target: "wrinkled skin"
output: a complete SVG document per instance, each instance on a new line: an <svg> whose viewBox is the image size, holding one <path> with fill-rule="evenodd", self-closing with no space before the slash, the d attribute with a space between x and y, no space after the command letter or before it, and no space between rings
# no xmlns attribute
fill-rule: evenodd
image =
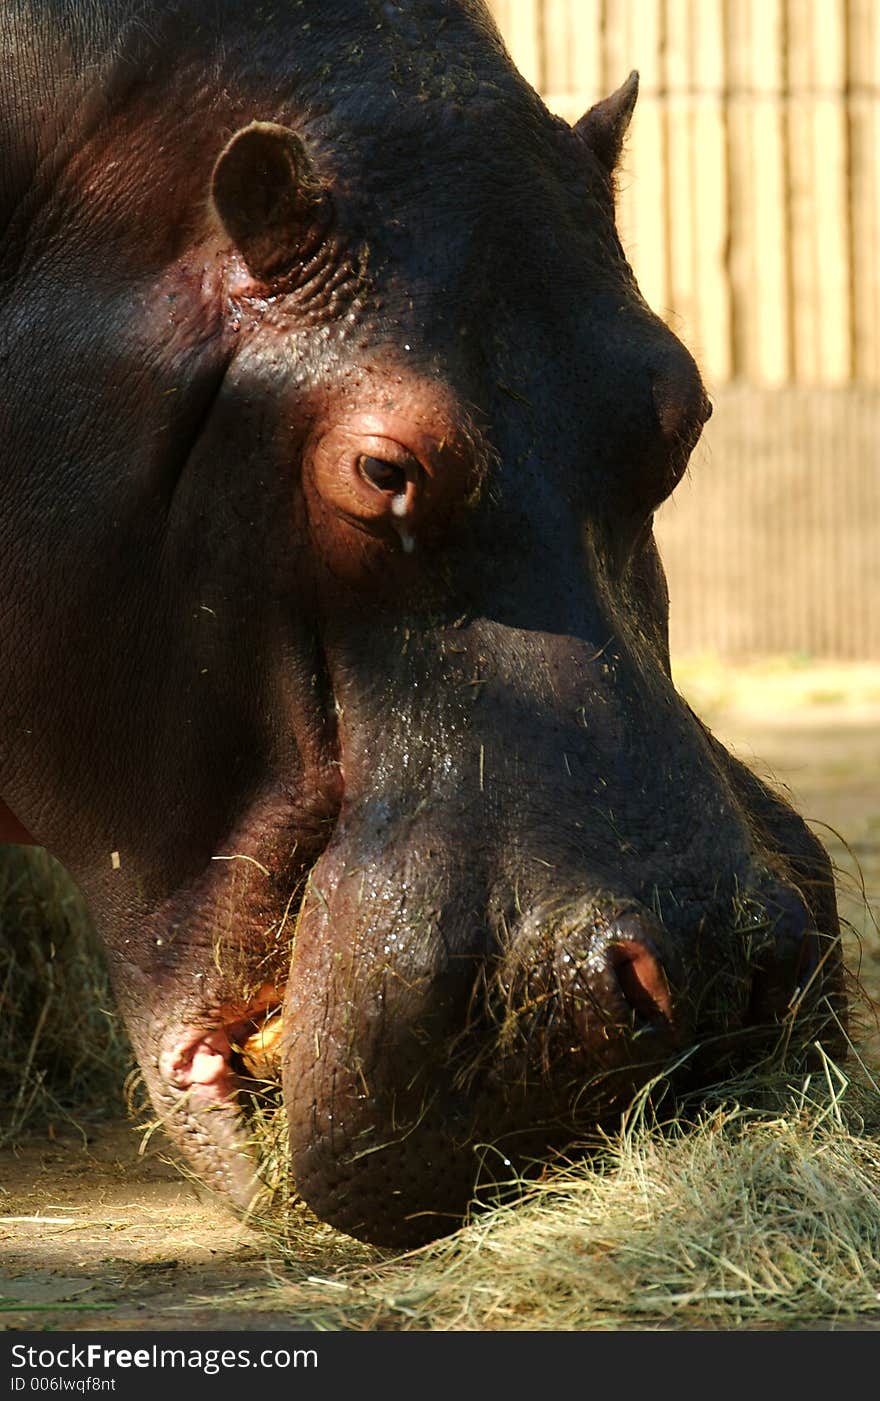
<svg viewBox="0 0 880 1401"><path fill-rule="evenodd" d="M0 295L4 462L0 494L0 836L45 843L77 877L107 943L116 992L155 1106L204 1179L245 1205L254 1192L245 1091L260 1074L282 1075L295 1182L315 1211L344 1230L388 1244L411 1244L456 1226L481 1175L582 1138L670 1060L698 1078L723 1059L766 1055L799 1009L806 1040L842 1016L836 917L828 861L800 819L709 736L670 682L665 583L650 524L681 476L709 409L694 361L642 301L615 234L611 169L635 92L627 88L573 129L551 116L515 71L478 0L277 0L259 13L246 3L153 4L134 22L127 4L11 0L0 19L3 55Z"/></svg>

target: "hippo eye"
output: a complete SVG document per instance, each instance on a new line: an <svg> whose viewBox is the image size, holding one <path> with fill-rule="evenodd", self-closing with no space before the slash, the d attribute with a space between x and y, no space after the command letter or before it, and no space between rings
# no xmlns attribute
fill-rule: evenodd
<svg viewBox="0 0 880 1401"><path fill-rule="evenodd" d="M396 496L406 492L407 484L418 467L414 458L405 463L394 462L367 455L361 455L358 461L358 468L363 478L377 490Z"/></svg>

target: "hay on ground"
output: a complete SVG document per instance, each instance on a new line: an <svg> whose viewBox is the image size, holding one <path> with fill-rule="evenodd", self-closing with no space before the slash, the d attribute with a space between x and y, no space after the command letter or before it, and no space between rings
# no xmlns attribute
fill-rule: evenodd
<svg viewBox="0 0 880 1401"><path fill-rule="evenodd" d="M766 1107L759 1111L717 1087L718 1100L695 1119L652 1124L641 1100L618 1133L583 1162L547 1170L538 1182L520 1183L520 1200L480 1214L453 1236L408 1255L315 1276L304 1220L277 1241L280 1258L274 1285L248 1293L247 1306L285 1314L291 1326L343 1329L433 1330L774 1329L880 1322L880 1089L868 1073L856 1084L827 1060L822 1072L793 1088L753 1086Z"/></svg>
<svg viewBox="0 0 880 1401"><path fill-rule="evenodd" d="M76 1110L78 1116L100 1109L117 1114L123 1111L122 1085L131 1061L130 1049L113 1002L103 951L75 884L44 849L0 847L0 1141L13 1138L30 1121L55 1117Z"/></svg>

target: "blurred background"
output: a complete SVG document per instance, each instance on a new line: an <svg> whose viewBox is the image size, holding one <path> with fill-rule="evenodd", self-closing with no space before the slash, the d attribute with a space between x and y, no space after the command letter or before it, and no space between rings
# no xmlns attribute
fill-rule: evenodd
<svg viewBox="0 0 880 1401"><path fill-rule="evenodd" d="M686 478L659 516L658 534L670 582L673 660L677 684L710 726L764 777L786 789L825 842L836 865L851 965L876 1001L880 992L880 485L880 0L489 0L514 59L553 111L572 121L638 68L642 90L620 172L619 220L623 241L646 299L695 353L716 407ZM36 1118L58 1132L72 1105L119 1106L128 1053L93 932L74 885L45 853L7 847L0 855L0 1144ZM864 1038L880 1046L868 1009Z"/></svg>

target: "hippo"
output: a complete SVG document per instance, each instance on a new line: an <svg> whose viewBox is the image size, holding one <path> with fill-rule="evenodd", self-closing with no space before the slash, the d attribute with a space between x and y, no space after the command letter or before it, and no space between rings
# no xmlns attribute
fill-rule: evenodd
<svg viewBox="0 0 880 1401"><path fill-rule="evenodd" d="M382 1247L410 1247L457 1228L481 1186L593 1140L655 1079L700 1088L729 1065L754 1066L785 1044L839 1038L846 1006L832 875L825 851L790 806L724 749L678 695L670 670L667 590L651 524L683 475L711 407L693 357L642 299L615 228L615 172L638 90L636 74L572 126L552 115L515 68L482 0L9 0L0 14L4 80L0 94L0 306L4 463L0 492L0 838L47 846L79 882L106 947L115 993L156 1113L201 1179L246 1212L263 1190L253 1127L262 1093L283 1097L294 1188L323 1221Z"/></svg>

